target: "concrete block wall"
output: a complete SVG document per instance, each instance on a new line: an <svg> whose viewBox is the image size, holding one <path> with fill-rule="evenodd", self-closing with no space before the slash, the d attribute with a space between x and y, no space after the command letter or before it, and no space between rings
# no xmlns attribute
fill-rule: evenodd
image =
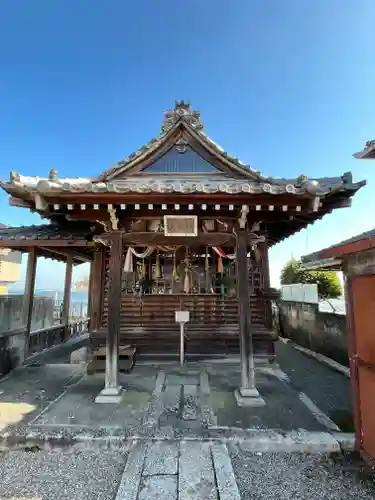
<svg viewBox="0 0 375 500"><path fill-rule="evenodd" d="M25 333L21 332L16 334L11 334L11 332L22 328L22 313L23 295L9 295L5 296L0 296L0 375L4 375L13 368L21 364L24 359L25 337ZM54 324L53 311L54 313L54 300L50 297L36 296L34 299L32 316L31 331L47 328Z"/></svg>
<svg viewBox="0 0 375 500"><path fill-rule="evenodd" d="M344 365L348 366L347 330L346 321L346 316L339 314L319 311L319 306L315 304L287 301L280 301L279 306L279 326L281 335L292 340L298 344L325 355L335 360Z"/></svg>

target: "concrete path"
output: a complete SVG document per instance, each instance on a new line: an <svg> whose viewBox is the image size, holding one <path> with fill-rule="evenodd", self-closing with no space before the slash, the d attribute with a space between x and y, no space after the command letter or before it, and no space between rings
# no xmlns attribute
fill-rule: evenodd
<svg viewBox="0 0 375 500"><path fill-rule="evenodd" d="M326 451L330 445L333 452L338 446L336 439L328 434L341 430L340 410L348 411L350 403L339 395L349 389L347 378L312 359L297 359L303 354L286 345L277 348L282 369L276 364L258 367L256 373L257 386L266 403L264 407L250 408L238 408L233 394L240 381L240 368L238 360L211 362L191 362L181 368L178 364L138 364L131 374L121 374L120 383L126 389L119 404L95 404L95 397L103 386L103 374L85 376L83 366L58 364L27 367L16 371L0 383L0 441L4 430L7 436L5 446L14 435L23 437L33 435L57 438L63 436L68 440L77 437L132 439L206 440L211 439L250 439L253 443L256 435L260 436L259 442L263 449L265 436L273 433L272 446L277 441L279 447L290 440L289 436L298 431L298 441L309 432L315 436L305 439L307 444L313 443L314 451L319 443L323 443ZM308 362L317 364L310 371L312 381L303 374ZM323 412L322 407L328 409L329 413ZM350 392L346 395L350 401Z"/></svg>
<svg viewBox="0 0 375 500"><path fill-rule="evenodd" d="M345 432L354 432L352 412L351 383L349 378L320 362L293 348L291 345L285 344L279 341L276 345L277 362L281 370L287 374L291 381L295 390L304 392L319 408Z"/></svg>

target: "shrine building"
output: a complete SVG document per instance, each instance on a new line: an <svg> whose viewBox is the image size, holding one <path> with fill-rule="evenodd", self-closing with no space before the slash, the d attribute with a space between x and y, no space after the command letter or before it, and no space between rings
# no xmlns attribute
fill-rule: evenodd
<svg viewBox="0 0 375 500"><path fill-rule="evenodd" d="M193 111L187 102L176 102L174 110L166 112L160 134L113 167L92 178L62 178L52 169L46 177L26 176L12 172L9 180L0 184L10 197L10 204L39 213L49 223L39 226L0 229L0 246L29 253L27 293L31 293L34 287L36 258L40 256L66 261L71 274L71 266L86 261L91 262L89 294L89 328L93 350L106 346L106 364L105 385L100 397L115 400L120 390L118 380L118 357L120 345L135 346L138 354L180 356L180 327L176 320L175 311L189 311L189 319L185 326L184 352L187 356L240 354L241 368L238 396L239 405L258 398L254 378L254 356L271 360L275 357L274 343L277 338L272 328L272 302L278 295L270 286L268 251L271 247L337 208L349 207L352 197L365 182L354 183L350 172L338 177L317 179L301 175L295 179L266 177L228 153L206 135L199 112ZM26 359L32 344L29 316L31 296L27 297L29 308L25 310ZM65 319L67 323L70 291L68 279L65 289Z"/></svg>

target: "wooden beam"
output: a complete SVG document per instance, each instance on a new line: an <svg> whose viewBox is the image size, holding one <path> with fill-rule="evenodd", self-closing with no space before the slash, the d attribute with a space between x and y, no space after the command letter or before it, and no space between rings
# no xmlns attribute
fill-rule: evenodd
<svg viewBox="0 0 375 500"><path fill-rule="evenodd" d="M196 246L207 245L220 246L226 244L230 244L235 245L235 236L231 233L201 233L196 237L183 237L165 236L164 233L140 232L136 232L132 233L126 233L123 237L123 243L126 245L173 245Z"/></svg>
<svg viewBox="0 0 375 500"><path fill-rule="evenodd" d="M9 204L10 206L27 208L29 209L33 208L33 204L31 201L27 200L26 200L12 196L10 196L9 199Z"/></svg>
<svg viewBox="0 0 375 500"><path fill-rule="evenodd" d="M210 205L220 204L229 206L230 204L239 205L245 204L250 205L267 205L271 204L275 205L288 205L292 206L301 205L305 202L309 204L314 195L307 194L297 195L286 193L275 195L267 193L254 193L249 194L243 193L237 194L215 193L191 193L187 194L181 193L149 193L145 194L129 193L70 193L66 192L54 197L49 200L50 204L61 203L78 204L84 203L88 205L97 204L102 204L106 205L110 203L114 205L127 204L138 204L147 206L150 203L161 205L162 204L172 205L174 204L187 205L191 203L199 205L203 203Z"/></svg>
<svg viewBox="0 0 375 500"><path fill-rule="evenodd" d="M22 323L25 327L24 359L28 358L29 348L29 343L31 327L34 294L37 260L37 256L35 248L31 248L29 251L28 258L26 275L24 297L23 295L22 316Z"/></svg>
<svg viewBox="0 0 375 500"><path fill-rule="evenodd" d="M87 247L88 245L87 240L40 240L36 239L34 240L0 240L0 247L11 248L41 247L45 246L52 247Z"/></svg>
<svg viewBox="0 0 375 500"><path fill-rule="evenodd" d="M66 269L64 289L63 307L62 316L62 323L65 327L65 333L64 335L66 341L67 337L69 328L69 319L70 301L71 295L72 273L72 267L73 259L70 254L67 258Z"/></svg>
<svg viewBox="0 0 375 500"><path fill-rule="evenodd" d="M51 248L46 245L41 245L40 248L42 248L53 254L54 254L67 257L72 256L74 260L82 262L91 262L92 260L87 256L83 255L78 252L71 250L65 251L61 249Z"/></svg>
<svg viewBox="0 0 375 500"><path fill-rule="evenodd" d="M48 204L45 199L45 198L38 194L36 194L35 197L35 207L37 211L41 211L43 212L47 210L48 208Z"/></svg>
<svg viewBox="0 0 375 500"><path fill-rule="evenodd" d="M179 210L175 210L175 204L166 205L162 203L160 206L154 205L152 211L147 208L147 205L140 205L139 209L135 210L133 205L128 205L126 211L118 211L118 216L120 224L124 225L126 221L132 218L140 218L149 220L163 217L166 213L175 213L181 215L187 215L196 214L202 218L235 217L234 210L240 208L241 204L234 205L222 204L204 204L192 205L194 204L179 205ZM274 203L270 205L259 205L259 210L255 211L255 205L250 207L249 217L259 217L263 220L278 220L287 217L289 214L282 210L282 206ZM105 222L110 221L108 212L104 210L95 210L88 208L84 211L72 212L64 217L70 221L84 221L95 222L98 220ZM308 214L312 211L310 206L302 206L301 212L297 214ZM295 206L291 206L289 210L296 214ZM268 207L273 205L274 209L270 211ZM215 206L220 207L220 211L216 210ZM193 205L193 209L188 207Z"/></svg>

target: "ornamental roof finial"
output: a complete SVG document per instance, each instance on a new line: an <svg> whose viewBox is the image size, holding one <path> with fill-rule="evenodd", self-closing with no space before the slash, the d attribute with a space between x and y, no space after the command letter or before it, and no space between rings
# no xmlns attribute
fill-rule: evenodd
<svg viewBox="0 0 375 500"><path fill-rule="evenodd" d="M57 179L58 171L55 169L50 169L48 176L48 179L52 181L56 180Z"/></svg>
<svg viewBox="0 0 375 500"><path fill-rule="evenodd" d="M200 111L192 111L191 108L190 103L183 100L180 101L175 101L175 106L174 110L170 110L165 112L163 125L162 126L162 130L164 133L170 130L177 122L181 120L185 122L193 128L198 131L203 129L203 125L200 120Z"/></svg>

